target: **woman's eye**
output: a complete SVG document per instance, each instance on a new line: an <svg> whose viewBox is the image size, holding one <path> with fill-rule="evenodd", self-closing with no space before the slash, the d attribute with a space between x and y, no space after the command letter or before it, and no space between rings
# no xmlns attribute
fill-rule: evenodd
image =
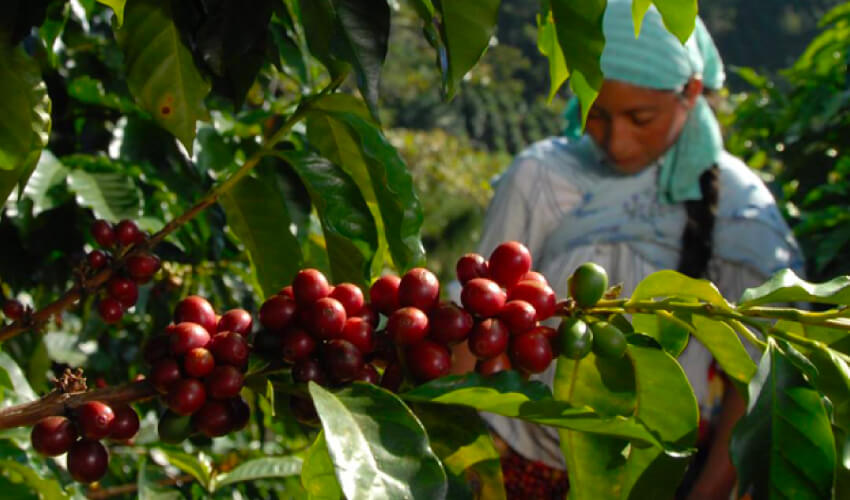
<svg viewBox="0 0 850 500"><path fill-rule="evenodd" d="M653 121L655 117L655 113L636 113L631 116L632 120L634 124L640 126L645 125Z"/></svg>

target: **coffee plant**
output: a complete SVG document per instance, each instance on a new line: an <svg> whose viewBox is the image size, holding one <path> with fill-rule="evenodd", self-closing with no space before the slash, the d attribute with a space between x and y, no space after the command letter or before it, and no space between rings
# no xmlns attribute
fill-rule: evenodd
<svg viewBox="0 0 850 500"><path fill-rule="evenodd" d="M173 1L169 0L13 0L0 7L0 82L5 120L0 125L0 295L4 319L0 327L0 488L12 498L208 497L293 498L532 498L551 477L563 495L566 479L531 466L507 493L499 453L479 413L484 411L558 429L572 498L670 498L692 459L698 427L697 401L676 359L690 340L703 343L750 404L730 443L741 490L755 497L843 498L848 492L850 277L814 284L785 271L739 298L724 298L712 284L667 270L648 276L627 299L592 262L578 268L567 284L547 283L520 242L505 242L489 255L459 255L454 276L463 288L455 303L425 261L420 235L424 215L407 167L381 128L379 89L395 2L346 0ZM552 94L572 75L571 87L587 105L603 79L598 64L605 1L551 0L540 5L539 48L549 57ZM440 69L442 94L451 100L491 41L499 0L468 2L410 0ZM684 40L693 27L696 4L657 2L670 30ZM536 133L512 120L509 129L483 132L512 149ZM458 375L455 351L466 346L476 359L474 369ZM529 378L554 364L553 388ZM509 96L482 107L505 110ZM756 365L744 341L763 353ZM817 312L787 306L817 302Z"/></svg>

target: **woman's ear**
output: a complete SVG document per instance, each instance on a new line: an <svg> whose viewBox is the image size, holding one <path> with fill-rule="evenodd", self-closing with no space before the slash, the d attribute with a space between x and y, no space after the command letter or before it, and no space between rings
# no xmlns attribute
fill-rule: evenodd
<svg viewBox="0 0 850 500"><path fill-rule="evenodd" d="M683 92L683 96L687 104L688 108L692 108L695 104L697 99L701 94L704 87L702 79L699 77L693 77L687 83Z"/></svg>

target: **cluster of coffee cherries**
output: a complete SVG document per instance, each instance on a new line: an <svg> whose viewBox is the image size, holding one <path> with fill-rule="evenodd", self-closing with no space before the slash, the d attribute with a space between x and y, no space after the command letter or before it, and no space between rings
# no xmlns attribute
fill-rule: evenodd
<svg viewBox="0 0 850 500"><path fill-rule="evenodd" d="M566 471L551 468L539 461L528 460L516 453L512 453L507 457L502 459L502 468L504 480L505 492L508 499L561 499L566 497L569 487Z"/></svg>
<svg viewBox="0 0 850 500"><path fill-rule="evenodd" d="M97 307L100 315L104 322L111 324L118 322L122 318L124 311L134 306L138 298L138 285L147 283L160 267L160 260L156 255L141 249L133 250L123 259L121 268L117 269L107 283L104 294L99 300ZM132 221L124 219L114 226L106 220L98 219L92 224L91 234L101 249L92 250L86 257L88 271L94 273L110 264L114 254L119 254L132 247L143 245L149 236Z"/></svg>
<svg viewBox="0 0 850 500"><path fill-rule="evenodd" d="M210 303L202 297L193 295L182 300L174 310L174 322L167 327L164 334L153 338L145 348L145 360L152 366L148 380L162 396L167 408L161 417L158 428L161 440L170 443L179 443L197 431L209 437L219 437L247 426L250 414L248 405L240 396L251 348L247 339L251 332L253 323L252 314L242 309L229 310L219 317Z"/></svg>
<svg viewBox="0 0 850 500"><path fill-rule="evenodd" d="M133 438L139 430L140 423L138 415L133 408L125 404L112 407L99 401L88 401L69 411L69 416L49 416L36 423L31 432L32 447L41 455L53 457L67 453L67 469L74 480L84 483L91 483L103 477L107 470L109 455L101 440L108 439L119 442L125 442Z"/></svg>

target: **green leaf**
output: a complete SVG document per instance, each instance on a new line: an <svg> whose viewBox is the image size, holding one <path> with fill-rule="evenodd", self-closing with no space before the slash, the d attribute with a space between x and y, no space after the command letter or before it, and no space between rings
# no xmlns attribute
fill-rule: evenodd
<svg viewBox="0 0 850 500"><path fill-rule="evenodd" d="M32 401L38 398L38 397L31 387L22 370L8 354L0 351L0 370L5 371L6 377L10 383L13 390L9 393L11 397L4 398L2 402L3 406Z"/></svg>
<svg viewBox="0 0 850 500"><path fill-rule="evenodd" d="M184 498L179 491L170 490L160 487L147 476L147 456L140 457L138 465L138 473L136 482L138 489L138 496L139 500L180 500Z"/></svg>
<svg viewBox="0 0 850 500"><path fill-rule="evenodd" d="M711 353L722 370L730 377L744 384L748 383L757 370L756 366L737 334L730 326L723 322L708 319L699 315L694 315L692 319L695 330L693 334Z"/></svg>
<svg viewBox="0 0 850 500"><path fill-rule="evenodd" d="M349 111L330 111L337 106L323 100L314 105L320 108L327 106L327 114L336 120L346 125L359 144L365 166L373 188L382 219L389 248L395 265L402 271L424 263L424 251L420 237L420 231L424 217L420 202L415 192L412 179L406 165L398 152L381 133L376 126L357 114ZM346 165L354 171L363 168L356 163L358 159L354 158L351 162L346 161ZM362 177L362 173L351 173L354 178Z"/></svg>
<svg viewBox="0 0 850 500"><path fill-rule="evenodd" d="M817 284L811 283L800 278L791 269L785 269L777 273L766 282L758 287L745 290L739 302L739 307L744 308L770 303L805 302L814 302L838 305L850 305L850 276L841 276L824 283Z"/></svg>
<svg viewBox="0 0 850 500"><path fill-rule="evenodd" d="M651 274L642 280L635 289L629 302L631 304L637 301L658 297L667 297L671 296L698 299L726 309L732 308L713 283L707 280L691 278L676 271L668 270L663 270Z"/></svg>
<svg viewBox="0 0 850 500"><path fill-rule="evenodd" d="M33 216L36 216L42 212L49 210L58 206L58 197L51 196L51 191L61 186L65 187L68 170L62 164L50 151L45 149L42 153L36 167L31 176L24 190L24 195L33 201Z"/></svg>
<svg viewBox="0 0 850 500"><path fill-rule="evenodd" d="M488 47L496 26L500 4L500 0L466 0L462 1L442 1L437 6L442 19L441 32L447 53L448 67L444 69L443 83L446 95L450 99L456 94L464 77L476 64Z"/></svg>
<svg viewBox="0 0 850 500"><path fill-rule="evenodd" d="M653 2L652 0L633 0L632 5L632 15L636 39L639 36L643 19Z"/></svg>
<svg viewBox="0 0 850 500"><path fill-rule="evenodd" d="M550 79L550 91L548 97L549 104L569 76L569 71L566 65L565 57L557 38L556 29L551 14L547 12L544 21L539 15L537 19L538 29L538 38L537 42L539 51L548 58Z"/></svg>
<svg viewBox="0 0 850 500"><path fill-rule="evenodd" d="M243 481L252 481L257 479L272 478L280 478L300 474L302 469L302 460L297 457L263 457L244 462L229 472L221 474L215 477L215 480L211 489L216 490L224 486Z"/></svg>
<svg viewBox="0 0 850 500"><path fill-rule="evenodd" d="M95 105L117 110L125 114L143 114L139 107L129 99L106 91L103 86L102 82L94 79L88 75L84 75L73 79L67 86L67 91L70 96L83 103Z"/></svg>
<svg viewBox="0 0 850 500"><path fill-rule="evenodd" d="M684 350L687 346L690 336L690 332L683 326L675 322L660 316L648 314L635 314L632 318L632 324L635 331L645 334L657 340L664 350L673 356L678 357ZM674 316L678 317L684 321L690 321L690 315L685 316L674 312Z"/></svg>
<svg viewBox="0 0 850 500"><path fill-rule="evenodd" d="M331 0L298 0L304 32L310 34L306 38L310 53L325 65L329 72L332 80L338 81L350 70L350 61L345 60L343 51L338 50L339 45L344 43L340 38L339 30L341 29Z"/></svg>
<svg viewBox="0 0 850 500"><path fill-rule="evenodd" d="M749 385L749 405L746 414L736 426L730 447L740 484L739 493L750 492L754 498L773 498L779 495L788 498L830 498L836 458L833 436L826 410L821 400L820 394L809 385L772 339L768 339L768 347L759 365L758 371Z"/></svg>
<svg viewBox="0 0 850 500"><path fill-rule="evenodd" d="M27 464L22 463L9 459L0 459L0 471L5 472L12 472L18 474L22 478L24 483L29 486L37 492L41 500L62 500L70 498L62 489L61 485L55 478L41 477L38 472Z"/></svg>
<svg viewBox="0 0 850 500"><path fill-rule="evenodd" d="M690 37L693 32L698 12L698 4L697 0L653 0L653 1L661 15L666 28L680 40L684 44Z"/></svg>
<svg viewBox="0 0 850 500"><path fill-rule="evenodd" d="M832 422L846 431L850 432L850 365L833 350L826 347L818 347L810 350L808 360L817 368L817 375L810 380L818 390L829 398L833 408L832 413Z"/></svg>
<svg viewBox="0 0 850 500"><path fill-rule="evenodd" d="M327 160L312 153L291 151L279 153L294 169L306 187L321 220L334 281L349 281L361 284L367 283L370 275L371 261L377 249L378 244L376 225L362 194L351 178L337 166Z"/></svg>
<svg viewBox="0 0 850 500"><path fill-rule="evenodd" d="M114 11L117 21L117 27L120 28L123 23L124 11L126 0L97 0L98 2L108 6Z"/></svg>
<svg viewBox="0 0 850 500"><path fill-rule="evenodd" d="M370 384L357 384L335 393L326 390L311 381L308 387L322 424L328 449L336 470L337 478L346 497L351 500L375 498L442 498L446 494L447 482L445 471L430 446L424 427L406 405L395 395Z"/></svg>
<svg viewBox="0 0 850 500"><path fill-rule="evenodd" d="M220 197L220 202L224 208L230 226L239 239L244 244L265 297L273 295L292 280L303 262L299 243L290 230L291 220L281 193L271 184L252 177L245 177Z"/></svg>
<svg viewBox="0 0 850 500"><path fill-rule="evenodd" d="M334 464L331 460L323 432L320 431L315 440L306 453L301 474L301 483L307 492L309 500L337 500L342 498L342 492L335 476Z"/></svg>
<svg viewBox="0 0 850 500"><path fill-rule="evenodd" d="M142 200L141 193L128 175L117 172L94 172L90 173L83 170L72 170L67 177L69 190L75 194L78 204L92 209L96 217L108 220L117 221L123 219L137 219L142 213Z"/></svg>
<svg viewBox="0 0 850 500"><path fill-rule="evenodd" d="M204 459L203 455L197 456L172 448L156 448L156 450L162 453L171 464L186 473L192 476L208 491L211 484L211 467L207 460Z"/></svg>
<svg viewBox="0 0 850 500"><path fill-rule="evenodd" d="M162 127L177 137L191 155L196 129L196 122L208 116L204 101L210 90L210 85L195 66L191 53L183 44L179 31L173 20L170 1L166 0L135 0L126 7L124 27L116 31L116 40L123 51L128 85L137 102Z"/></svg>
<svg viewBox="0 0 850 500"><path fill-rule="evenodd" d="M666 442L674 443L682 447L693 447L696 441L699 418L699 411L696 397L682 368L671 355L661 350L630 345L627 349L635 370L637 406L636 417ZM621 498L673 498L688 463L687 456L672 456L656 448L643 448L631 447L625 466L626 483Z"/></svg>

